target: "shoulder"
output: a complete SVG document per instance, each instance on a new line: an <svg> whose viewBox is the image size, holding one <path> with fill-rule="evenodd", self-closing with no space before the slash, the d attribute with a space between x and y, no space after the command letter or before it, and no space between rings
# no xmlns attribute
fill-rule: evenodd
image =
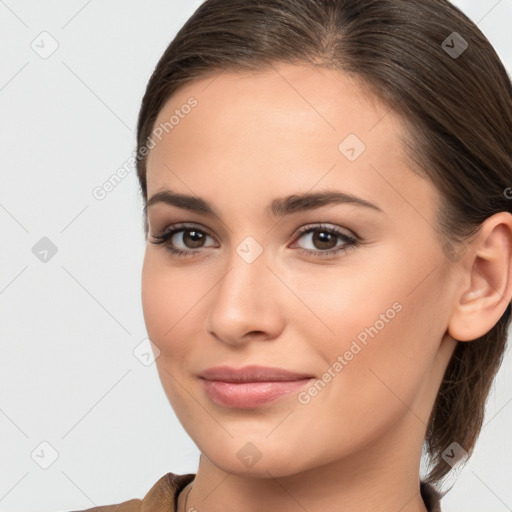
<svg viewBox="0 0 512 512"><path fill-rule="evenodd" d="M125 512L158 511L174 512L177 497L180 491L191 481L195 478L195 474L186 474L180 475L172 473L167 473L160 478L150 489L142 499L132 499L116 504L97 506L92 508L77 510L68 512Z"/></svg>
<svg viewBox="0 0 512 512"><path fill-rule="evenodd" d="M167 473L160 478L150 489L143 499L132 499L116 504L99 506L70 512L137 512L153 510L158 511L175 512L176 498L180 491L191 481L195 478L195 474L188 474L180 475L172 473ZM433 485L420 481L420 492L427 508L428 512L442 512L440 504L441 495Z"/></svg>
<svg viewBox="0 0 512 512"><path fill-rule="evenodd" d="M107 505L90 508L86 509L82 509L75 511L68 511L71 512L140 512L142 500L138 499L132 499L118 504Z"/></svg>

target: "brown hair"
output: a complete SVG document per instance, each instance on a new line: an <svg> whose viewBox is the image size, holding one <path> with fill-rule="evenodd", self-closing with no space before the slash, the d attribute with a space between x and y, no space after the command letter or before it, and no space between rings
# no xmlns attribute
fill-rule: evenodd
<svg viewBox="0 0 512 512"><path fill-rule="evenodd" d="M510 78L491 44L474 23L447 0L206 0L181 28L160 59L148 83L139 114L137 130L137 172L144 203L147 203L146 167L147 148L156 118L164 104L177 89L186 83L224 71L267 70L275 63L307 63L339 70L359 80L403 119L408 136L402 141L414 172L429 178L443 198L436 225L448 258L478 232L481 223L496 212L511 211L511 203L505 191L512 183L512 90ZM485 405L491 385L503 359L510 316L510 306L489 333L473 341L458 343L446 370L426 430L425 444L429 458L428 482L438 486L452 468L441 456L454 440L471 456L483 422ZM147 217L143 212L146 238L148 233Z"/></svg>

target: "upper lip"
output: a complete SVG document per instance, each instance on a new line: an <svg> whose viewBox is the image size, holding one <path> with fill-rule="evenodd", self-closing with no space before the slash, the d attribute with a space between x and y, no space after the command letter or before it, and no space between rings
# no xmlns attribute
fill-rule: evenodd
<svg viewBox="0 0 512 512"><path fill-rule="evenodd" d="M227 382L257 382L280 381L291 381L314 377L309 374L290 371L279 367L267 367L255 365L249 365L238 369L227 366L220 366L209 368L199 373L199 377L207 380L211 380Z"/></svg>

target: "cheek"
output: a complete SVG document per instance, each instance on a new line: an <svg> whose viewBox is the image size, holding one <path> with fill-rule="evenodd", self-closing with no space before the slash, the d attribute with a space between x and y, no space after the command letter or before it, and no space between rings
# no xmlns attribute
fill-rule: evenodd
<svg viewBox="0 0 512 512"><path fill-rule="evenodd" d="M314 348L324 361L325 367L318 388L325 399L343 409L343 415L354 415L354 419L364 411L368 415L383 418L404 409L412 404L420 392L436 356L440 341L445 329L439 295L443 287L442 276L438 271L430 272L436 265L425 257L423 261L418 258L405 258L404 253L386 254L382 261L374 261L360 272L350 274L344 270L339 274L334 269L302 280L301 298L311 307L319 321L309 315L297 316L302 319L296 329L302 333L302 339L314 341Z"/></svg>
<svg viewBox="0 0 512 512"><path fill-rule="evenodd" d="M141 294L143 313L147 332L150 339L158 348L160 352L155 361L156 367L164 390L173 409L181 420L186 422L190 410L189 395L183 392L183 386L187 386L181 373L186 371L191 348L190 339L193 334L192 330L198 326L192 322L194 315L193 304L198 301L199 289L194 293L193 284L183 271L166 263L164 258L150 248L146 252L144 259L142 271Z"/></svg>
<svg viewBox="0 0 512 512"><path fill-rule="evenodd" d="M167 302L165 281L162 277L160 269L150 251L146 250L142 269L141 292L142 307L147 331L150 339L154 343L161 349L159 339L168 327L165 321L166 315L165 313L168 307Z"/></svg>
<svg viewBox="0 0 512 512"><path fill-rule="evenodd" d="M149 338L159 349L163 358L173 355L183 350L179 345L187 339L181 334L186 328L190 329L191 318L193 317L193 307L200 297L200 290L194 288L194 283L187 274L178 268L174 268L165 262L165 258L151 248L146 250L142 271L141 295L143 314Z"/></svg>

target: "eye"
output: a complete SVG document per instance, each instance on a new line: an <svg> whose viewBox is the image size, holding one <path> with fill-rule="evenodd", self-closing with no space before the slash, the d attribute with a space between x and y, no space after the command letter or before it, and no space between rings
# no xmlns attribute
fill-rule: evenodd
<svg viewBox="0 0 512 512"><path fill-rule="evenodd" d="M299 247L298 250L308 255L319 257L332 256L338 253L347 251L358 246L359 240L355 237L346 234L335 228L330 228L321 224L314 226L306 227L301 230L296 240L305 239L313 246L313 249ZM341 241L341 245L337 243Z"/></svg>
<svg viewBox="0 0 512 512"><path fill-rule="evenodd" d="M332 256L338 253L345 252L352 248L356 248L359 242L358 238L346 234L335 228L320 224L313 226L307 226L300 230L295 240L294 245L299 240L304 239L314 246L311 248L298 247L299 251L309 256L320 257ZM209 238L213 239L213 237L206 229L197 227L193 225L174 225L160 234L152 235L155 240L150 243L164 245L166 249L174 256L181 257L193 257L201 254L203 248L205 248L205 241ZM213 247L218 247L218 245L213 245Z"/></svg>
<svg viewBox="0 0 512 512"><path fill-rule="evenodd" d="M204 247L204 243L207 238L214 238L205 230L189 225L174 225L169 229L160 234L152 236L157 241L151 241L151 243L158 244L163 244L168 251L172 254L180 257L187 256L195 256L199 254L201 249Z"/></svg>

